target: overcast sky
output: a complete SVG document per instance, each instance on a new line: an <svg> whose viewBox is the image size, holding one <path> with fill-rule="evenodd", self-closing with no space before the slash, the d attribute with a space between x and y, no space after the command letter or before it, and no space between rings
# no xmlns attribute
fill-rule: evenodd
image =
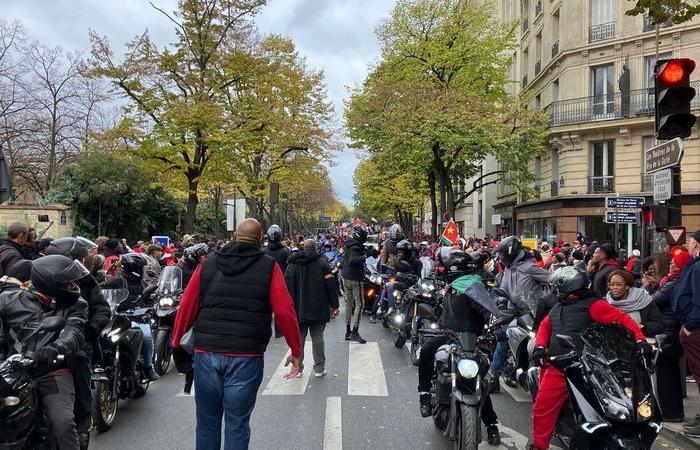
<svg viewBox="0 0 700 450"><path fill-rule="evenodd" d="M270 0L256 20L261 31L284 34L292 38L301 52L306 55L312 67L324 70L329 95L335 106L338 122L342 120L343 99L347 96L347 87L361 82L366 74L367 65L378 56L378 47L374 32L376 24L388 14L395 0ZM108 37L116 54L123 49L122 44L147 29L158 44L172 42L174 38L173 26L144 0L0 0L1 17L8 20L19 19L24 25L30 38L52 45L60 45L67 49L89 51L88 30L93 29L100 34ZM335 157L335 166L331 168L331 175L340 200L352 206L353 187L352 175L357 162L353 150L347 150ZM175 9L178 0L154 0L154 4L168 11Z"/></svg>

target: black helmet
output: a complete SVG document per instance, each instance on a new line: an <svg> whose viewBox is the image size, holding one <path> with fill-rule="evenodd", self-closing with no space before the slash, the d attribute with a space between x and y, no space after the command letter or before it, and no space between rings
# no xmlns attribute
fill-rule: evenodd
<svg viewBox="0 0 700 450"><path fill-rule="evenodd" d="M91 245L89 240L83 238L63 237L51 241L45 251L45 255L62 255L72 259L82 260L84 258L89 254L89 250L94 247L98 247L94 243Z"/></svg>
<svg viewBox="0 0 700 450"><path fill-rule="evenodd" d="M201 257L207 254L209 249L208 245L204 243L198 243L200 244L195 244L186 248L183 253L186 260L195 263L200 263Z"/></svg>
<svg viewBox="0 0 700 450"><path fill-rule="evenodd" d="M436 260L439 264L439 265L443 267L447 267L449 259L451 253L457 251L451 247L443 246L437 249L436 256Z"/></svg>
<svg viewBox="0 0 700 450"><path fill-rule="evenodd" d="M399 224L395 224L391 225L388 232L389 236L390 239L395 242L399 241L403 239L404 239L404 234L402 228Z"/></svg>
<svg viewBox="0 0 700 450"><path fill-rule="evenodd" d="M32 266L30 278L33 287L43 294L54 298L57 303L70 304L75 303L80 295L80 289L76 281L88 275L88 270L78 261L62 255L47 255L32 262Z"/></svg>
<svg viewBox="0 0 700 450"><path fill-rule="evenodd" d="M400 260L395 262L395 267L394 267L397 273L397 275L402 274L410 274L412 271L411 265L406 261Z"/></svg>
<svg viewBox="0 0 700 450"><path fill-rule="evenodd" d="M587 287L589 283L588 277L586 273L572 266L566 266L556 270L549 278L548 281L556 291L560 299L566 298L570 294Z"/></svg>
<svg viewBox="0 0 700 450"><path fill-rule="evenodd" d="M405 258L406 257L410 257L413 251L413 244L407 240L403 239L405 240L400 241L396 246L397 254L400 250L406 252Z"/></svg>
<svg viewBox="0 0 700 450"><path fill-rule="evenodd" d="M267 233L268 241L273 242L279 242L281 241L283 236L282 231L279 225L273 224L268 228Z"/></svg>
<svg viewBox="0 0 700 450"><path fill-rule="evenodd" d="M142 279L144 275L144 269L149 262L147 258L143 254L137 253L127 253L121 256L121 262L123 271L140 279Z"/></svg>
<svg viewBox="0 0 700 450"><path fill-rule="evenodd" d="M451 282L463 275L473 274L477 271L477 267L475 259L471 255L461 251L453 251L449 256L446 263L446 279Z"/></svg>
<svg viewBox="0 0 700 450"><path fill-rule="evenodd" d="M352 238L362 243L366 242L368 235L366 228L358 225L354 226L352 231L351 238Z"/></svg>
<svg viewBox="0 0 700 450"><path fill-rule="evenodd" d="M509 268L516 260L520 254L523 249L521 241L515 236L511 236L504 239L500 242L496 248L496 251L505 265Z"/></svg>

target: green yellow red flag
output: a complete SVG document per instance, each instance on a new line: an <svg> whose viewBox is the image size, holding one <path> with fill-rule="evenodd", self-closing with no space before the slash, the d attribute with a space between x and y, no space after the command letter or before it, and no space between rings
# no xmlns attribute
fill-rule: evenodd
<svg viewBox="0 0 700 450"><path fill-rule="evenodd" d="M458 228L456 224L452 219L447 224L441 236L440 240L442 244L447 245L452 245L456 243L459 239L459 233Z"/></svg>

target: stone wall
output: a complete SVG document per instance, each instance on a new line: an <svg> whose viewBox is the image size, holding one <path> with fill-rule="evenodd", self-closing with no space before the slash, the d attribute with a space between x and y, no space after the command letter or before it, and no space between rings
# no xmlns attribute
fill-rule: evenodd
<svg viewBox="0 0 700 450"><path fill-rule="evenodd" d="M41 234L42 230L46 230L42 237L50 237L55 238L73 235L74 221L72 212L68 206L62 205L46 205L42 206L34 205L12 205L4 204L0 206L0 228L5 229L13 222L22 222L36 229ZM48 222L40 221L40 215L48 215Z"/></svg>

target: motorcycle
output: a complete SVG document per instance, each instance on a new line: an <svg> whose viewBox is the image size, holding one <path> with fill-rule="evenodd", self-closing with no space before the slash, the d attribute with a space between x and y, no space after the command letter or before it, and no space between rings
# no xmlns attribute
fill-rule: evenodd
<svg viewBox="0 0 700 450"><path fill-rule="evenodd" d="M394 309L382 318L388 322L389 326L392 330L392 339L395 347L402 348L407 340L410 333L413 317L416 312L419 301L420 303L419 294L420 289L419 282L419 277L410 272L411 269L409 263L405 261L396 261L395 266L397 271L395 276L396 280L390 295L394 296Z"/></svg>
<svg viewBox="0 0 700 450"><path fill-rule="evenodd" d="M120 308L120 304L128 298L129 293L125 282L121 289L104 289L103 293L112 310L112 318L110 323L103 331L99 339L102 355L102 364L94 367L92 376L93 392L93 422L98 432L106 432L113 426L117 413L118 399L139 398L145 395L150 383L145 374L141 352L144 337L142 330L132 322L150 323L153 308ZM157 287L151 285L143 291L143 296L150 296Z"/></svg>
<svg viewBox="0 0 700 450"><path fill-rule="evenodd" d="M40 325L25 341L20 352L10 356L0 363L0 449L26 449L55 450L57 446L52 434L48 418L42 407L35 381L47 372L37 372L34 362L33 352L26 352L26 344L33 336L37 336L43 333L60 332L65 325L65 318L57 316L53 316L43 320ZM64 355L58 355L56 362L64 361Z"/></svg>
<svg viewBox="0 0 700 450"><path fill-rule="evenodd" d="M437 279L434 263L429 257L420 257L423 267L420 280L413 288L408 290L406 295L412 303L410 307L413 310L411 324L409 332L410 346L410 353L412 364L417 367L420 356L420 351L423 341L419 332L422 329L427 327L434 330L439 328L438 322L442 312L442 300L445 283Z"/></svg>
<svg viewBox="0 0 700 450"><path fill-rule="evenodd" d="M158 287L156 291L155 316L154 351L154 368L159 375L164 375L169 369L171 362L172 351L171 342L172 330L174 326L175 319L182 293L182 271L180 267L174 266L166 266L162 271Z"/></svg>
<svg viewBox="0 0 700 450"><path fill-rule="evenodd" d="M529 368L530 344L535 339L535 333L533 329L534 319L533 311L534 305L525 304L515 305L511 304L509 295L500 288L494 288L493 293L499 297L499 303L507 307L512 305L513 309L501 310L508 313L513 319L507 322L506 334L508 338L508 356L505 362L502 375L505 383L512 388L518 386L526 392L529 390L527 379L527 371Z"/></svg>
<svg viewBox="0 0 700 450"><path fill-rule="evenodd" d="M379 262L379 258L368 258L365 259L365 279L363 283L363 290L365 311L372 315L379 306L378 303L383 289L386 276L380 275L378 270Z"/></svg>
<svg viewBox="0 0 700 450"><path fill-rule="evenodd" d="M635 341L630 331L618 324L595 324L584 330L581 336L584 344L582 351L577 351L573 340L570 336L560 335L552 336L569 352L563 355L548 357L548 362L565 374L569 397L559 416L554 435L566 449L593 450L650 449L662 427L662 417L652 380L653 364L644 359L640 361L633 355ZM539 385L539 368L533 368L527 371L534 403ZM656 340L663 339L661 334Z"/></svg>

